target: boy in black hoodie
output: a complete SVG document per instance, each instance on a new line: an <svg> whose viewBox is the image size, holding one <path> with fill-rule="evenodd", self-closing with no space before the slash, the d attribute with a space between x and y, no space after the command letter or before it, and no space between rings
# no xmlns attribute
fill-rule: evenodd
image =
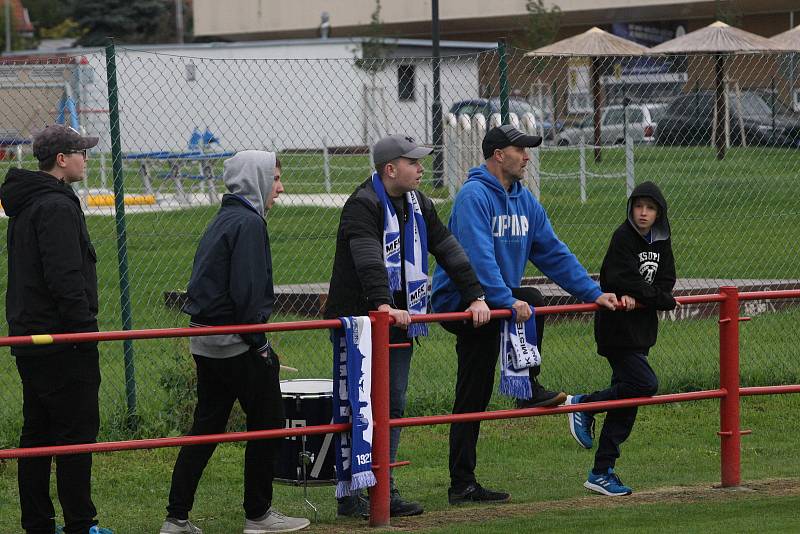
<svg viewBox="0 0 800 534"><path fill-rule="evenodd" d="M616 293L626 313L598 310L595 316L595 337L600 355L606 357L612 369L611 385L607 389L568 398L567 404L574 404L650 396L657 392L658 380L647 359L649 350L656 342L658 325L657 310L671 310L680 305L671 294L676 280L666 202L657 185L648 181L636 187L628 200L626 221L614 232L600 271L601 290ZM607 411L593 467L584 486L592 491L611 496L629 495L633 490L624 485L614 471L615 462L620 454L620 445L629 437L638 411L636 406ZM569 414L570 432L582 447L590 449L593 444L594 412L574 412ZM637 302L644 307L636 309Z"/></svg>

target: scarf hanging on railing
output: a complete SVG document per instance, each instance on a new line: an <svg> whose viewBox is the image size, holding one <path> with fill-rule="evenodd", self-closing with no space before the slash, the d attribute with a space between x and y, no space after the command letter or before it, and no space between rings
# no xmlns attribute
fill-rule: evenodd
<svg viewBox="0 0 800 534"><path fill-rule="evenodd" d="M387 194L378 173L373 173L372 178L373 187L384 207L383 254L391 292L404 290L406 294L407 310L411 316L427 313L428 297L428 259L426 227L417 195L414 191L405 193L406 211L409 215L404 227L404 235L401 255L400 228L398 218L393 204ZM424 323L412 323L408 329L408 337L426 336L428 332L428 325ZM405 288L401 288L402 282L401 267L405 276Z"/></svg>
<svg viewBox="0 0 800 534"><path fill-rule="evenodd" d="M516 322L516 314L512 309L512 318L501 320L500 352L501 356L501 375L499 389L501 394L521 399L530 399L532 395L529 373L530 368L541 364L541 357L537 345L537 338L534 311L531 306L531 316L526 322Z"/></svg>
<svg viewBox="0 0 800 534"><path fill-rule="evenodd" d="M333 373L333 424L352 422L351 432L335 433L336 467L336 498L347 496L359 490L377 484L372 469L371 455L372 447L373 425L371 402L371 360L372 356L371 327L369 317L340 317L343 327L335 330L332 337L334 358Z"/></svg>

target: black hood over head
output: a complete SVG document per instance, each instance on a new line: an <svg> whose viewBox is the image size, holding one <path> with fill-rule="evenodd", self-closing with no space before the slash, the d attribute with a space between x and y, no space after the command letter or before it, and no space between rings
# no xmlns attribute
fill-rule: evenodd
<svg viewBox="0 0 800 534"><path fill-rule="evenodd" d="M79 204L79 200L69 185L60 181L52 175L43 171L34 171L12 168L7 174L4 182L0 188L0 200L7 215L13 217L18 215L35 200L45 193L55 192L66 195Z"/></svg>
<svg viewBox="0 0 800 534"><path fill-rule="evenodd" d="M630 225L636 230L637 228L632 215L633 202L636 197L650 197L659 205L659 213L657 218L651 229L651 242L670 239L671 231L668 219L667 204L665 199L661 191L656 184L650 181L645 181L635 187L627 202L627 219Z"/></svg>

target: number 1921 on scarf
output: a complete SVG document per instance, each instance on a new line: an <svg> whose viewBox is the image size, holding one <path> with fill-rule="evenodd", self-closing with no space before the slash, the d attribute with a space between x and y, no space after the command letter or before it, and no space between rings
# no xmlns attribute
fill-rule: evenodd
<svg viewBox="0 0 800 534"><path fill-rule="evenodd" d="M364 454L359 454L355 455L356 461L358 465L362 465L369 464L371 461L371 453L366 453Z"/></svg>

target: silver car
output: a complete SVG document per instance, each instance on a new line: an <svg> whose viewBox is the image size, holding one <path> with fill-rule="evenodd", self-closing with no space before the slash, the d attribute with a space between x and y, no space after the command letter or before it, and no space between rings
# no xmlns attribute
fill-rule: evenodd
<svg viewBox="0 0 800 534"><path fill-rule="evenodd" d="M628 104L627 109L627 132L632 138L634 143L653 143L658 120L666 107L666 104ZM620 104L601 108L601 145L624 144L625 140L624 108ZM558 145L563 146L580 144L582 136L585 144L592 144L594 135L593 116L590 115L577 126L565 129L558 134Z"/></svg>

